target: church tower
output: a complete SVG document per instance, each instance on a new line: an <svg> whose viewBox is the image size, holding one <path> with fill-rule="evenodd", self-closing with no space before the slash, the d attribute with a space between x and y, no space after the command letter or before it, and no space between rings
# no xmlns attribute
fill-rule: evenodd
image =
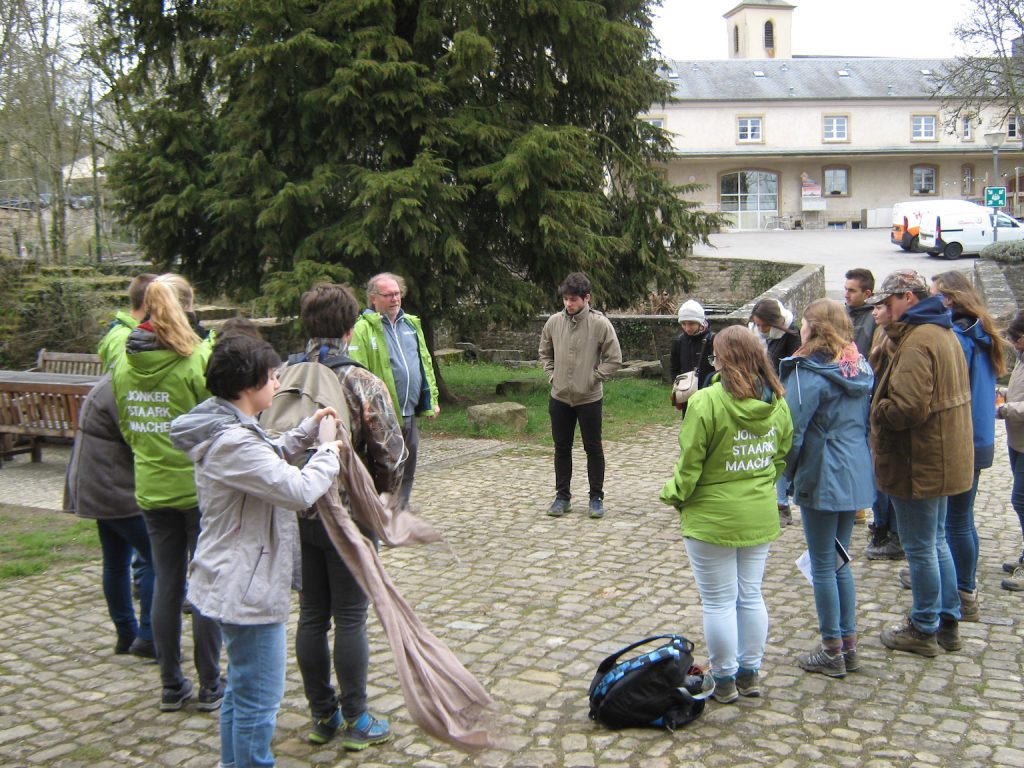
<svg viewBox="0 0 1024 768"><path fill-rule="evenodd" d="M729 57L733 59L759 59L774 58L787 59L792 58L792 14L796 6L781 0L744 0L726 14Z"/></svg>

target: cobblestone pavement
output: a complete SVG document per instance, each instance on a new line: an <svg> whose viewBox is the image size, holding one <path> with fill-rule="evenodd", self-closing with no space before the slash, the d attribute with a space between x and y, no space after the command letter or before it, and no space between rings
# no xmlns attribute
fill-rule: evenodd
<svg viewBox="0 0 1024 768"><path fill-rule="evenodd" d="M545 516L553 485L550 453L544 447L425 437L414 498L450 544L384 551L386 569L425 623L449 644L494 696L504 726L502 747L471 758L427 737L409 720L377 619L371 619L371 706L391 719L396 740L360 754L306 743L307 714L298 671L291 661L274 748L281 768L324 766L645 766L1024 766L1021 595L1000 590L1000 562L1019 552L1020 532L1009 502L1009 473L1005 456L983 474L977 504L982 553L978 571L984 622L961 625L964 649L931 660L884 650L877 636L883 625L900 620L911 600L895 578L900 563L865 561L866 527L857 527L852 555L858 586L863 671L838 680L802 673L793 657L817 643L812 591L793 563L805 547L799 525L784 530L769 559L764 588L772 621L763 671L764 697L726 706L711 703L702 719L675 734L652 730L608 731L588 721L586 691L596 665L605 655L649 634L681 631L703 648L700 607L673 511L656 501L678 451L673 427L638 434L632 443L608 443L607 516L598 522L585 516L585 460L577 454L576 509L562 520ZM0 766L178 766L212 768L217 764L217 718L188 707L179 713L159 714L157 667L113 652L114 636L101 598L99 562L2 584L0 597ZM57 512L66 450L47 447L42 465L21 458L0 470L0 500Z"/></svg>

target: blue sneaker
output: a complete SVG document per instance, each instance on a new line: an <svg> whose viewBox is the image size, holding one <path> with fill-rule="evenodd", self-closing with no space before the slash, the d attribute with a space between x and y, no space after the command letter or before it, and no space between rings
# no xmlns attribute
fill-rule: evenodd
<svg viewBox="0 0 1024 768"><path fill-rule="evenodd" d="M330 742L337 734L342 725L342 718L339 710L335 709L331 716L327 718L321 719L314 718L313 723L313 728L307 736L307 740L311 743L321 745Z"/></svg>
<svg viewBox="0 0 1024 768"><path fill-rule="evenodd" d="M341 743L346 750L358 751L370 746L388 742L391 738L390 726L386 720L376 718L365 711L355 722L346 722Z"/></svg>

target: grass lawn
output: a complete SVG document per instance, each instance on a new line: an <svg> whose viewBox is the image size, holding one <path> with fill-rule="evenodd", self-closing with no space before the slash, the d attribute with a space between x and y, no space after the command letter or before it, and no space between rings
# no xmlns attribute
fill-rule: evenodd
<svg viewBox="0 0 1024 768"><path fill-rule="evenodd" d="M58 512L0 504L0 529L5 533L0 539L0 585L4 580L42 573L52 566L64 566L91 561L101 556L96 524L90 520L84 520Z"/></svg>
<svg viewBox="0 0 1024 768"><path fill-rule="evenodd" d="M475 363L459 363L443 366L441 372L450 389L461 401L455 406L443 406L437 419L420 419L420 429L426 433L522 440L550 445L550 424L547 410L550 390L545 373L539 367L511 369L499 364ZM604 384L603 438L609 441L624 440L651 425L670 425L679 423L679 413L669 403L669 387L659 380L643 379L617 379ZM502 427L475 428L467 423L466 408L475 404L510 401L527 406L528 418L525 433L517 433ZM523 382L522 390L500 395L496 394L497 384L507 381Z"/></svg>

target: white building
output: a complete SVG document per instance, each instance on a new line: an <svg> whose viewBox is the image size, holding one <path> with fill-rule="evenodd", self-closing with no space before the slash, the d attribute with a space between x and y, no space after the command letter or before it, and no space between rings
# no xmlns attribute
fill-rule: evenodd
<svg viewBox="0 0 1024 768"><path fill-rule="evenodd" d="M704 184L704 190L686 196L727 215L740 230L780 226L811 227L857 227L868 224L869 212L890 208L896 202L923 196L981 201L985 185L1010 187L1011 195L1024 168L1021 140L1024 121L997 124L987 115L950 126L941 102L931 96L946 59L922 59L792 56L791 38L793 5L781 0L743 0L725 15L729 61L669 61L664 76L673 84L676 103L652 105L647 117L672 133L675 155L665 171L673 184ZM1000 183L996 183L993 170L994 154L984 134L1005 133L999 156ZM888 219L871 223L888 227Z"/></svg>

